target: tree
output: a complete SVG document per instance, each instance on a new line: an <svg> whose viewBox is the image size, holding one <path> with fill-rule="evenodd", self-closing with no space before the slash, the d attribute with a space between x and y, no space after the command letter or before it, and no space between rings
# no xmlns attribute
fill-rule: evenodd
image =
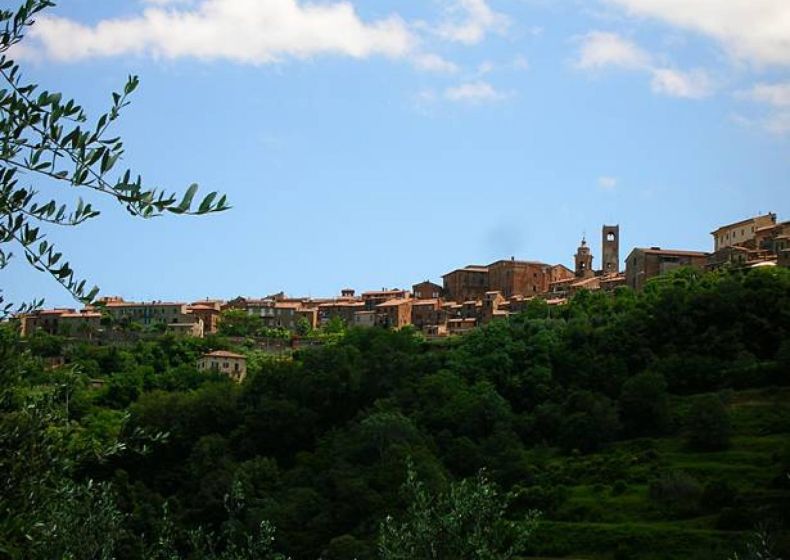
<svg viewBox="0 0 790 560"><path fill-rule="evenodd" d="M731 427L728 413L726 408L719 397L715 395L707 395L696 400L690 409L686 424L689 445L693 448L710 451L723 449L729 446Z"/></svg>
<svg viewBox="0 0 790 560"><path fill-rule="evenodd" d="M78 226L99 215L99 211L81 197L75 202L64 202L62 198L44 197L36 187L20 185L36 181L54 188L66 186L97 196L105 196L116 200L134 217L149 218L167 213L180 214L204 214L228 209L225 196L212 191L193 209L197 185L191 185L182 196L144 185L141 177L128 169L114 178L109 177L124 154L123 141L109 133L109 128L119 117L139 83L138 77L130 76L120 93L113 93L111 109L90 123L84 109L73 100L64 100L62 94L45 90L23 80L20 66L9 58L9 51L22 40L37 14L55 4L52 0L27 0L16 10L0 10L0 80L4 87L0 88L0 269L6 268L12 256L11 246L19 246L27 261L37 270L48 273L76 298L85 303L92 302L99 288L86 288L86 281L77 278L73 269L43 230L41 226ZM6 317L14 307L0 295L0 317ZM19 307L19 312L41 305L41 301Z"/></svg>
<svg viewBox="0 0 790 560"><path fill-rule="evenodd" d="M664 432L667 426L669 418L669 404L666 381L661 374L646 372L634 376L624 383L619 402L624 428L629 435L637 436L642 435L658 435Z"/></svg>
<svg viewBox="0 0 790 560"><path fill-rule="evenodd" d="M530 512L524 519L513 522L504 518L511 500L511 495L500 493L494 484L481 472L476 479L467 479L457 483L452 483L448 491L434 495L418 480L413 468L410 464L403 489L407 500L407 510L404 518L400 522L388 516L380 527L379 548L381 560L409 560L413 559L458 560L507 560L522 551L535 525L538 513Z"/></svg>
<svg viewBox="0 0 790 560"><path fill-rule="evenodd" d="M576 391L569 396L565 405L566 417L560 429L559 440L560 446L566 451L578 450L584 453L590 453L596 451L603 445L613 440L620 428L616 408L609 398L601 394L588 391Z"/></svg>

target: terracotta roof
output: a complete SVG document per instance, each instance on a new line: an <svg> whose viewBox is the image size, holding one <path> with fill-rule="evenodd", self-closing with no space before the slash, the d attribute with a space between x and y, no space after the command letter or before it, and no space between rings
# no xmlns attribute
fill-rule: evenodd
<svg viewBox="0 0 790 560"><path fill-rule="evenodd" d="M275 308L286 308L297 309L302 307L302 303L300 302L278 302L274 304Z"/></svg>
<svg viewBox="0 0 790 560"><path fill-rule="evenodd" d="M590 277L592 278L583 279L573 283L572 286L577 287L583 287L589 284L593 284L601 281L598 277Z"/></svg>
<svg viewBox="0 0 790 560"><path fill-rule="evenodd" d="M530 265L549 266L548 264L540 261L515 260L514 260L502 259L492 263L488 265L488 269L496 265L503 263L521 264Z"/></svg>
<svg viewBox="0 0 790 560"><path fill-rule="evenodd" d="M318 306L320 308L345 307L364 307L366 303L358 301L335 301L331 302L323 303Z"/></svg>
<svg viewBox="0 0 790 560"><path fill-rule="evenodd" d="M362 295L363 298L367 296L380 296L406 293L406 290L396 289L392 289L394 290L390 290L374 291L364 292Z"/></svg>
<svg viewBox="0 0 790 560"><path fill-rule="evenodd" d="M143 307L166 306L183 306L188 304L181 302L165 302L161 301L143 302L132 302L110 301L111 302L104 303L103 306L110 307Z"/></svg>
<svg viewBox="0 0 790 560"><path fill-rule="evenodd" d="M413 306L419 306L436 305L440 302L439 301L438 299L425 299L421 300L413 300Z"/></svg>
<svg viewBox="0 0 790 560"><path fill-rule="evenodd" d="M230 358L245 359L247 358L243 355L228 351L218 350L219 351L214 351L203 355L203 358L215 357L216 358Z"/></svg>
<svg viewBox="0 0 790 560"><path fill-rule="evenodd" d="M649 248L639 248L635 249L641 251L647 254L652 254L674 256L697 256L704 257L708 256L708 253L700 251L677 250L656 248L657 249Z"/></svg>
<svg viewBox="0 0 790 560"><path fill-rule="evenodd" d="M474 265L470 265L463 268L454 270L442 276L442 278L446 277L459 272L465 272L486 273L488 272L488 268L484 266Z"/></svg>
<svg viewBox="0 0 790 560"><path fill-rule="evenodd" d="M101 318L101 313L91 312L87 313L65 313L60 316L63 318Z"/></svg>
<svg viewBox="0 0 790 560"><path fill-rule="evenodd" d="M248 299L243 301L248 306L259 306L264 305L269 306L273 306L275 302L273 299L267 299Z"/></svg>
<svg viewBox="0 0 790 560"><path fill-rule="evenodd" d="M402 305L406 303L412 303L412 299L397 298L395 299L391 299L375 306L378 308L387 307L394 307Z"/></svg>
<svg viewBox="0 0 790 560"><path fill-rule="evenodd" d="M73 313L77 311L74 309L54 309L50 310L40 310L31 314L38 315L62 315L68 313Z"/></svg>

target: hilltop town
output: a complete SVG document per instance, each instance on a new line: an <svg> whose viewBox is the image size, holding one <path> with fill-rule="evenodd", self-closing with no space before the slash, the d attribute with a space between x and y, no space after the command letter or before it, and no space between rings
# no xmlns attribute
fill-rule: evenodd
<svg viewBox="0 0 790 560"><path fill-rule="evenodd" d="M22 334L26 335L38 330L80 338L96 338L113 326L134 326L139 329L201 337L218 331L221 314L228 310L237 310L259 319L264 327L289 331L296 334L324 327L334 321L349 326L399 329L410 325L429 336L444 336L461 334L498 318L518 313L532 300L541 299L551 306L561 305L580 290L611 292L623 285L640 291L650 279L680 267L713 270L728 267L790 266L790 221L778 222L776 214L769 213L722 226L711 233L714 241L712 252L666 249L658 247L634 248L625 259L625 271L620 268L620 226L603 225L601 233L601 265L596 269L591 248L583 238L575 254L573 271L564 265L510 258L483 265L468 265L443 275L441 284L426 280L414 284L411 289L384 289L357 294L354 289L344 289L338 297L318 298L289 297L280 293L261 298L238 297L228 300L206 300L194 302L131 302L117 296L103 298L83 309L61 308L35 311L18 317Z"/></svg>

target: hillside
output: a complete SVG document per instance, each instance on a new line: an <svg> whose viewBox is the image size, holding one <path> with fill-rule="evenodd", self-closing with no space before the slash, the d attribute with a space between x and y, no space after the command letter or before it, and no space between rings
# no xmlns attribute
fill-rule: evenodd
<svg viewBox="0 0 790 560"><path fill-rule="evenodd" d="M275 528L275 549L297 559L376 559L380 523L390 514L402 519L405 505L402 489L409 462L427 490L439 492L482 471L512 500L504 516L517 526L531 510L541 511L540 523L519 554L536 557L668 559L672 558L725 559L744 549L758 527L765 527L781 557L790 554L790 311L790 274L786 269L707 275L682 270L649 285L642 294L620 289L613 296L582 292L558 312L537 301L521 315L449 340L427 342L414 331L348 330L325 345L278 358L215 336L203 340L166 337L125 346L98 346L40 335L21 341L8 329L1 329L3 397L0 467L11 474L0 501L9 518L0 525L0 557L47 557L22 554L31 536L47 550L73 551L75 542L99 542L117 558L168 558L155 548L168 541L183 558L245 558L194 553L194 530L214 532L214 550L231 552L262 525ZM242 384L194 369L199 355L220 348L247 353L249 374ZM55 525L81 531L44 531ZM66 365L49 369L54 357Z"/></svg>

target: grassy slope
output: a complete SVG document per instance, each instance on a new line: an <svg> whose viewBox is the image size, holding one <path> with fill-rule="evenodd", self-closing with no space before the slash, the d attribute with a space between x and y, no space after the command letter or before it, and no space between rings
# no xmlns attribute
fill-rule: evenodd
<svg viewBox="0 0 790 560"><path fill-rule="evenodd" d="M564 487L567 498L557 510L549 514L535 538L535 553L550 556L570 556L582 558L636 558L645 559L692 558L707 559L726 558L749 537L748 530L758 522L790 512L790 484L775 484L782 471L777 456L790 452L790 388L733 392L727 395L733 434L730 448L720 452L697 452L687 449L682 435L657 439L632 440L616 444L600 453L587 456L564 457L552 451L538 450L533 452L532 460ZM666 471L680 470L694 477L703 486L712 481L723 480L737 490L737 500L724 515L737 515L736 521L722 521L723 506L703 508L686 514L672 513L660 508L649 497L649 482ZM673 415L680 423L689 405L697 396L673 399ZM786 555L790 545L790 532L785 518L785 528L776 530L778 548ZM621 479L617 489L612 483ZM720 530L729 524L730 530Z"/></svg>

